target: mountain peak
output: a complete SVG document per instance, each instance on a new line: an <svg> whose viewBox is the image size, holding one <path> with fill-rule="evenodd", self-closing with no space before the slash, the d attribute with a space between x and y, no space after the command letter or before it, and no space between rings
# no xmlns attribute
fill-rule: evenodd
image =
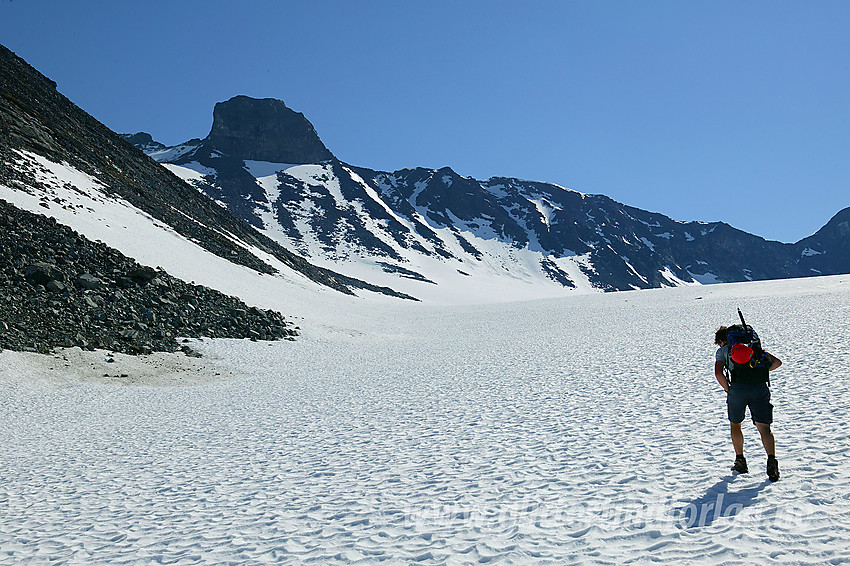
<svg viewBox="0 0 850 566"><path fill-rule="evenodd" d="M138 132L134 134L118 134L125 140L145 152L149 152L161 150L166 148L165 145L153 139L152 135L146 132Z"/></svg>
<svg viewBox="0 0 850 566"><path fill-rule="evenodd" d="M206 141L211 148L228 155L242 159L294 164L313 163L330 160L333 156L320 139L313 126L303 115L288 108L282 101L270 98L257 99L241 95L215 105L212 127Z"/></svg>

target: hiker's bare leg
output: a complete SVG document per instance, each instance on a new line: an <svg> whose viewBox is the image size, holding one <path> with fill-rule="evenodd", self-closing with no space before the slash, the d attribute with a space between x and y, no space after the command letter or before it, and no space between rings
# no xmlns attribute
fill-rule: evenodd
<svg viewBox="0 0 850 566"><path fill-rule="evenodd" d="M756 426L761 436L761 439L764 446L765 450L768 455L775 455L775 441L774 436L771 430L770 424L764 423L755 423Z"/></svg>
<svg viewBox="0 0 850 566"><path fill-rule="evenodd" d="M731 431L731 435L733 446L735 450L736 455L743 454L743 450L744 440L743 433L741 427L741 423L730 423Z"/></svg>

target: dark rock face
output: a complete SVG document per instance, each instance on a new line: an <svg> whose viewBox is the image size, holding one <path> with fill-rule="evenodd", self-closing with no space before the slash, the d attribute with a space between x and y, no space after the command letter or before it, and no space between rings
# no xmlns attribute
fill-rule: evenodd
<svg viewBox="0 0 850 566"><path fill-rule="evenodd" d="M827 274L850 273L850 208L845 208L837 214L820 230L813 235L800 241L796 245L801 256L800 264L813 274Z"/></svg>
<svg viewBox="0 0 850 566"><path fill-rule="evenodd" d="M293 164L315 163L330 160L333 156L324 145L310 122L301 114L290 109L281 101L273 99L256 99L245 96L237 96L225 102L217 103L214 108L212 128L205 142L209 148L243 159Z"/></svg>
<svg viewBox="0 0 850 566"><path fill-rule="evenodd" d="M107 349L118 352L137 354L180 349L176 337L195 336L245 338L258 340L293 339L299 332L278 313L249 307L239 300L208 288L183 282L159 270L140 265L103 244L90 241L50 218L26 212L0 200L0 307L0 349L24 350L47 353L57 346Z"/></svg>

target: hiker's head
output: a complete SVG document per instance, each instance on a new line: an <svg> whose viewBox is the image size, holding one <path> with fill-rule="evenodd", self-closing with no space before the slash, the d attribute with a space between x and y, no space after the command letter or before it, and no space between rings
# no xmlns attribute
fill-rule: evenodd
<svg viewBox="0 0 850 566"><path fill-rule="evenodd" d="M727 336L729 328L726 326L722 326L715 332L715 344L719 346L727 341Z"/></svg>

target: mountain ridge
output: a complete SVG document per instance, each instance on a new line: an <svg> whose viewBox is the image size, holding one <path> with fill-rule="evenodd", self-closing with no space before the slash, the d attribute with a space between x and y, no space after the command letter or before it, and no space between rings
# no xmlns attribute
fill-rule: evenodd
<svg viewBox="0 0 850 566"><path fill-rule="evenodd" d="M405 292L416 295L415 289L427 289L425 282L450 285L463 284L480 276L482 264L508 278L557 284L567 289L592 288L609 291L714 282L731 282L850 272L847 250L850 238L839 220L798 243L786 244L749 234L722 222L684 222L614 201L605 195L589 195L548 183L503 177L480 180L460 175L450 168L430 169L418 167L385 172L350 165L334 157L308 164L264 163L261 167L243 155L211 151L207 139L147 153L191 181L200 190L276 240L311 259L350 273L392 275L381 280L388 285L405 284ZM456 275L439 277L432 272L445 271L439 262L455 268Z"/></svg>

